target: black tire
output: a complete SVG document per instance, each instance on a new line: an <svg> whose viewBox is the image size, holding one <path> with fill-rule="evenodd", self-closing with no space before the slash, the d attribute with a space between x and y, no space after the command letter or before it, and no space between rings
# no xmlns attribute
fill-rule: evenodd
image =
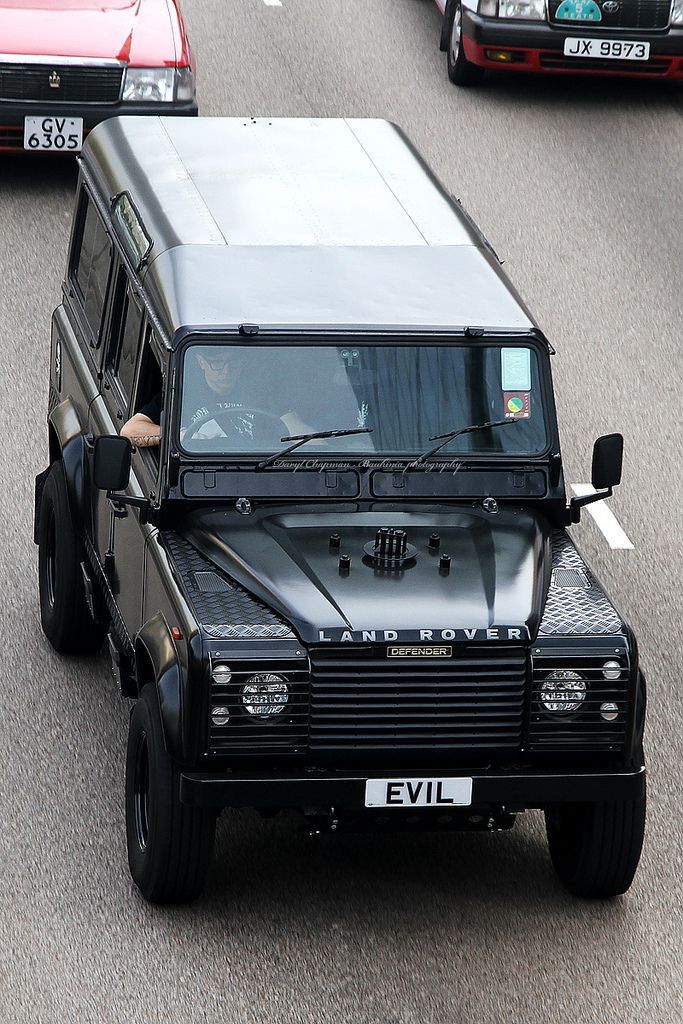
<svg viewBox="0 0 683 1024"><path fill-rule="evenodd" d="M447 57L448 75L452 83L461 86L475 85L481 82L485 73L484 69L470 62L466 59L462 42L462 8L460 0L453 0L448 9L447 16L446 48Z"/></svg>
<svg viewBox="0 0 683 1024"><path fill-rule="evenodd" d="M448 47L448 37L449 15L450 0L447 0L446 6L442 20L440 40L440 52L446 52Z"/></svg>
<svg viewBox="0 0 683 1024"><path fill-rule="evenodd" d="M179 798L179 770L165 749L162 727L156 691L151 683L144 687L131 715L129 731L126 767L126 818L129 867L133 880L144 897L151 902L163 904L182 903L196 898L202 891L213 851L216 817L215 811L183 805Z"/></svg>
<svg viewBox="0 0 683 1024"><path fill-rule="evenodd" d="M629 801L614 801L559 805L545 812L547 835L552 863L559 877L570 892L581 897L597 899L611 898L626 892L631 885L640 858L644 835L646 811L646 800L644 795L640 799Z"/></svg>
<svg viewBox="0 0 683 1024"><path fill-rule="evenodd" d="M38 547L40 607L42 628L49 641L58 652L87 654L97 651L101 645L106 631L104 626L94 621L86 602L85 588L81 568L82 555L80 542L75 531L69 507L65 475L62 463L56 460L52 465L42 490L38 528Z"/></svg>

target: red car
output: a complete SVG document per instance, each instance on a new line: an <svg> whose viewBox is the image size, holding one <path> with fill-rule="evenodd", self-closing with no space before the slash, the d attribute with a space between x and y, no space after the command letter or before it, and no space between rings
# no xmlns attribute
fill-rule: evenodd
<svg viewBox="0 0 683 1024"><path fill-rule="evenodd" d="M449 77L456 85L473 85L482 79L486 68L553 73L616 75L644 78L683 79L683 0L434 0L444 16L440 48L447 52Z"/></svg>
<svg viewBox="0 0 683 1024"><path fill-rule="evenodd" d="M196 115L194 61L177 0L0 0L0 151L12 150L78 152L88 131L103 119L122 114Z"/></svg>

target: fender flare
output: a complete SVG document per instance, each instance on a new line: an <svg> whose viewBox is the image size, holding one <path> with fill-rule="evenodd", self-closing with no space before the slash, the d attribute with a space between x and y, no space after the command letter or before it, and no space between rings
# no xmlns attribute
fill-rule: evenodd
<svg viewBox="0 0 683 1024"><path fill-rule="evenodd" d="M65 473L69 508L75 528L82 536L86 527L87 456L85 435L76 410L71 399L67 398L53 409L48 418L48 424L51 465L58 457L62 461Z"/></svg>
<svg viewBox="0 0 683 1024"><path fill-rule="evenodd" d="M176 646L165 618L159 611L143 625L135 638L136 670L138 690L148 683L153 683L157 691L165 746L169 755L180 763L185 760L185 748L183 724L183 682L184 674Z"/></svg>

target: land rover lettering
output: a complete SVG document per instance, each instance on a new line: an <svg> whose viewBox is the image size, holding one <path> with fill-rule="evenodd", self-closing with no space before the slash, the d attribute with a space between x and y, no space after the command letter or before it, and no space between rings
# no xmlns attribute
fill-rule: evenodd
<svg viewBox="0 0 683 1024"><path fill-rule="evenodd" d="M404 644L414 644L427 639L449 641L484 641L499 640L520 641L529 639L529 630L525 623L518 626L470 627L431 629L378 629L370 630L322 629L318 630L317 639L319 643L335 643L350 644L399 641Z"/></svg>

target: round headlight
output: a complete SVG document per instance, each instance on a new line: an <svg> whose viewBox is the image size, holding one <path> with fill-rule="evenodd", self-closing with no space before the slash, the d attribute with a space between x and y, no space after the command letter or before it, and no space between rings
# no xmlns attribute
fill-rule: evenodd
<svg viewBox="0 0 683 1024"><path fill-rule="evenodd" d="M214 665L211 673L213 681L219 684L227 684L231 681L232 675L230 667L226 664L217 664Z"/></svg>
<svg viewBox="0 0 683 1024"><path fill-rule="evenodd" d="M602 667L603 677L608 680L618 680L621 675L622 666L617 660L607 660Z"/></svg>
<svg viewBox="0 0 683 1024"><path fill-rule="evenodd" d="M579 673L569 670L557 670L552 672L545 678L539 698L542 705L546 711L556 713L567 714L577 711L585 699L587 689L585 680Z"/></svg>
<svg viewBox="0 0 683 1024"><path fill-rule="evenodd" d="M263 672L255 674L249 677L241 690L241 700L243 708L252 716L264 718L274 717L282 712L289 699L289 688L285 680L276 674Z"/></svg>

